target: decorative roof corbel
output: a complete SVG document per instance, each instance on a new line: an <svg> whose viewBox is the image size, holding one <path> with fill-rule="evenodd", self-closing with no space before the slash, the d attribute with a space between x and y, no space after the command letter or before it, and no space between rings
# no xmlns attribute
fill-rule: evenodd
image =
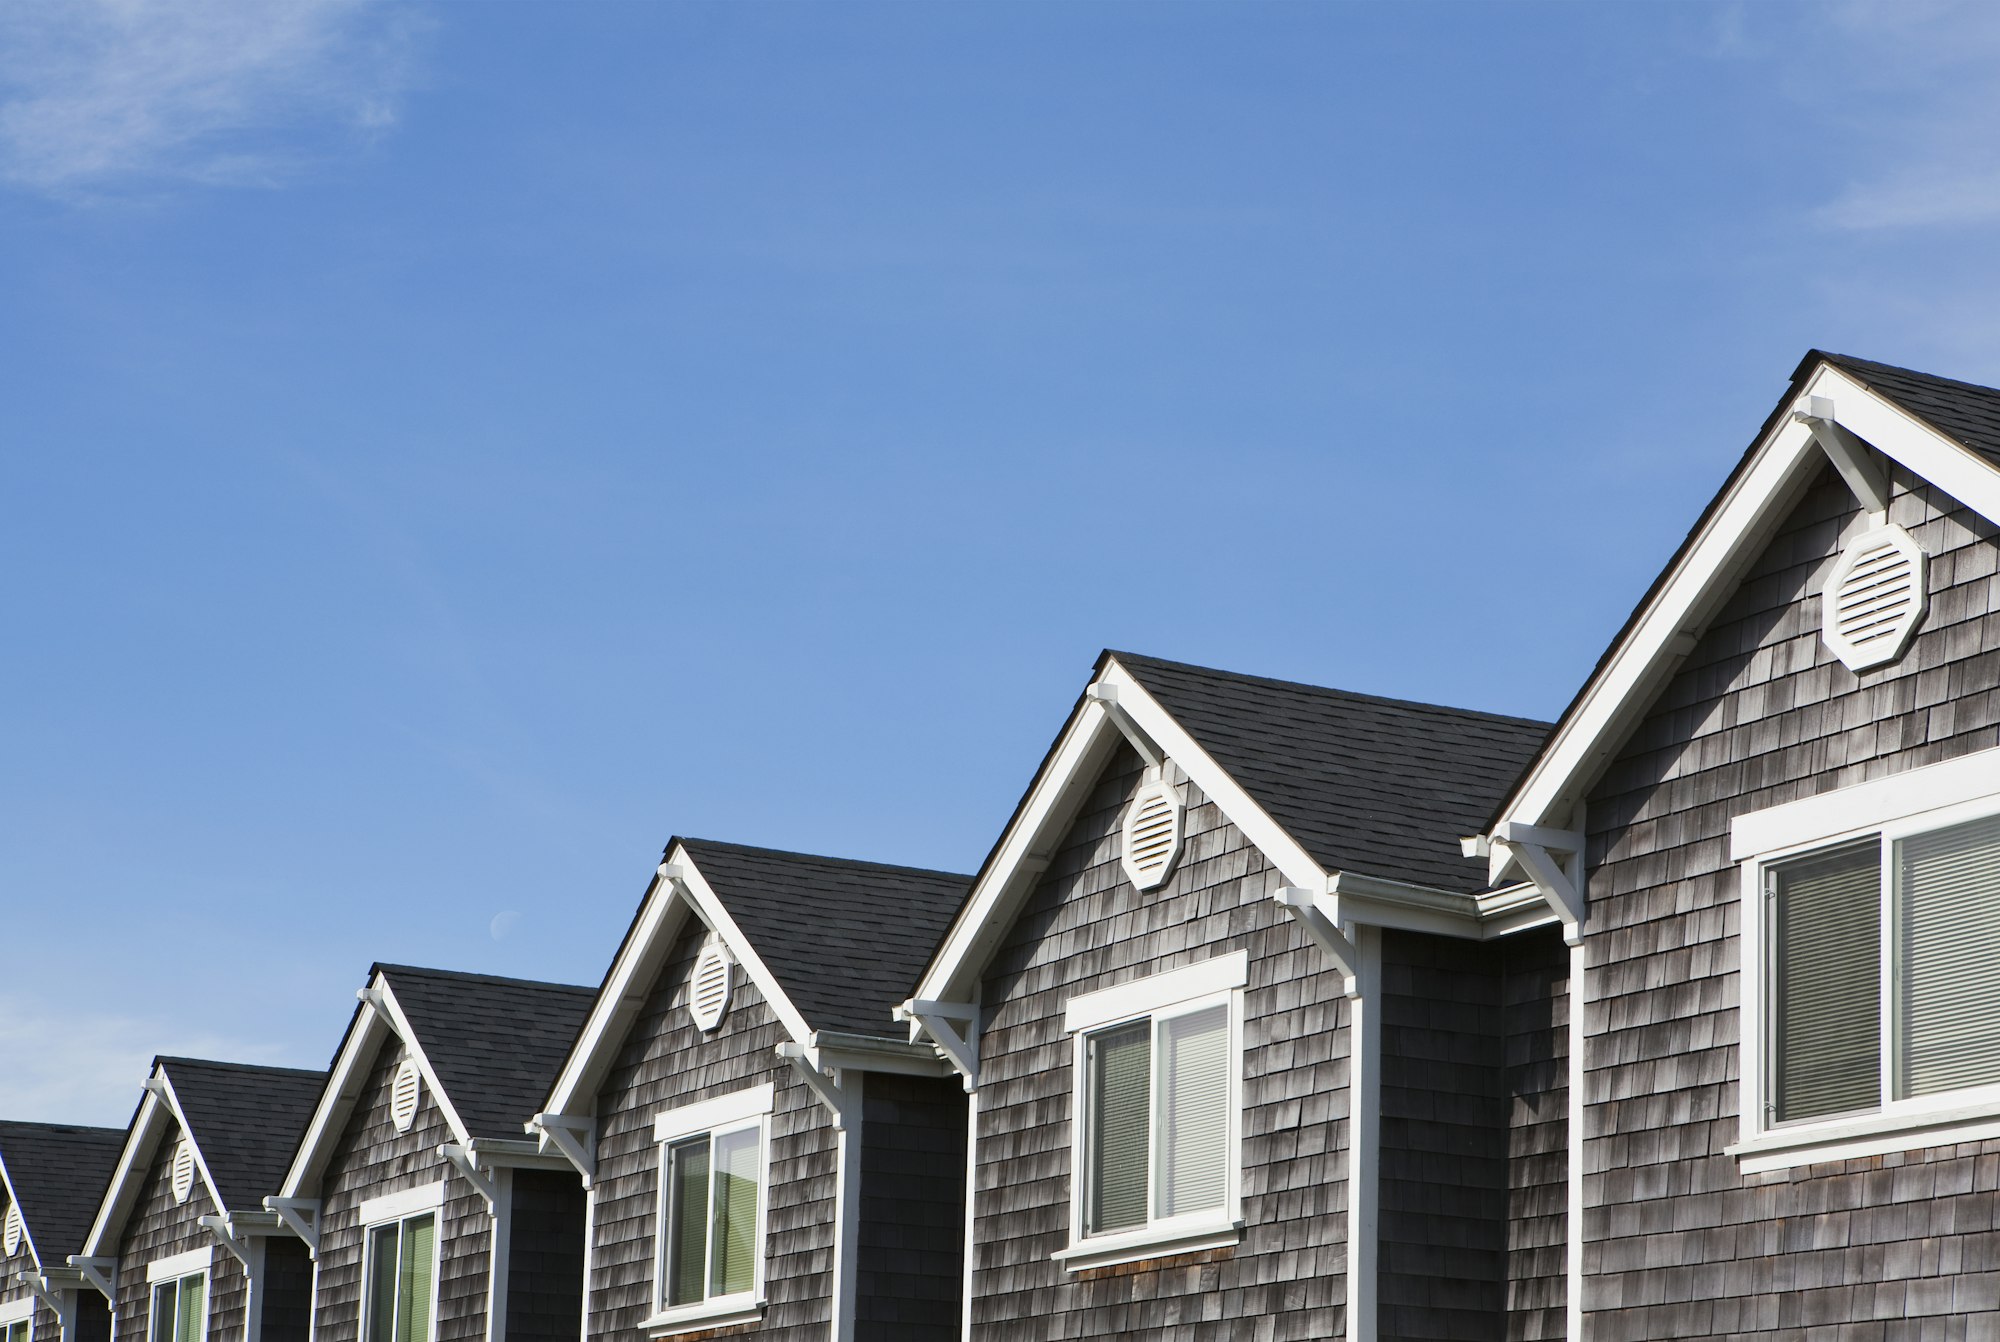
<svg viewBox="0 0 2000 1342"><path fill-rule="evenodd" d="M1361 996L1359 982L1361 958L1353 939L1321 909L1314 891L1301 887L1285 886L1273 892L1272 898L1331 959L1342 976L1344 995L1352 999Z"/></svg>
<svg viewBox="0 0 2000 1342"><path fill-rule="evenodd" d="M1836 421L1834 401L1830 397L1808 396L1804 409L1795 409L1791 418L1807 427L1816 443L1823 451L1865 509L1873 515L1872 524L1881 525L1886 519L1890 494L1887 478L1869 445Z"/></svg>
<svg viewBox="0 0 2000 1342"><path fill-rule="evenodd" d="M978 1007L970 1003L952 1003L912 998L893 1009L894 1020L910 1023L912 1043L926 1036L940 1056L960 1074L966 1092L971 1093L978 1086Z"/></svg>
<svg viewBox="0 0 2000 1342"><path fill-rule="evenodd" d="M843 1129L846 1093L831 1069L821 1069L816 1054L793 1040L776 1044L775 1055L788 1062L800 1079L804 1081L830 1113L835 1130Z"/></svg>
<svg viewBox="0 0 2000 1342"><path fill-rule="evenodd" d="M473 1153L464 1146L457 1143L444 1143L437 1148L437 1154L449 1162L472 1186L486 1202L489 1212L497 1211L500 1191L490 1173L481 1170Z"/></svg>
<svg viewBox="0 0 2000 1342"><path fill-rule="evenodd" d="M263 1200L263 1208L278 1217L281 1224L305 1244L310 1257L317 1259L319 1243L319 1228L322 1202L318 1199L288 1198L268 1195Z"/></svg>
<svg viewBox="0 0 2000 1342"><path fill-rule="evenodd" d="M555 1152L568 1162L578 1173L583 1189L591 1188L595 1173L595 1122L593 1118L543 1112L534 1115L524 1126L528 1133L537 1138L543 1153Z"/></svg>
<svg viewBox="0 0 2000 1342"><path fill-rule="evenodd" d="M66 1260L69 1266L76 1269L84 1278L86 1282L104 1296L108 1303L115 1303L116 1293L114 1281L119 1261L114 1257L88 1257L81 1255L71 1255Z"/></svg>
<svg viewBox="0 0 2000 1342"><path fill-rule="evenodd" d="M1560 917L1566 942L1573 946L1582 944L1581 928L1587 913L1583 877L1584 833L1515 822L1501 822L1491 834L1461 841L1467 856L1487 856L1489 863L1489 880L1499 885L1510 870L1517 866Z"/></svg>

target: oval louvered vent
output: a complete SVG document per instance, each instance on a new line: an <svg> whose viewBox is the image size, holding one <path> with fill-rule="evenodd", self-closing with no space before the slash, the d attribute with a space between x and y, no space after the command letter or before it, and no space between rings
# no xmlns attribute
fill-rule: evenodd
<svg viewBox="0 0 2000 1342"><path fill-rule="evenodd" d="M731 984L731 967L728 955L719 943L711 940L699 954L691 979L688 1010L691 1018L703 1032L715 1030L728 1006Z"/></svg>
<svg viewBox="0 0 2000 1342"><path fill-rule="evenodd" d="M192 1145L184 1136L176 1146L171 1165L171 1191L176 1203L184 1203L192 1191L195 1173L195 1160Z"/></svg>
<svg viewBox="0 0 2000 1342"><path fill-rule="evenodd" d="M412 1125L417 1113L421 1096L421 1078L419 1069L413 1058L405 1057L398 1066L392 1085L390 1110L393 1123L398 1132L407 1132Z"/></svg>
<svg viewBox="0 0 2000 1342"><path fill-rule="evenodd" d="M1126 814L1123 826L1121 861L1127 877L1138 890L1157 888L1167 879L1181 846L1183 809L1178 790L1170 784L1156 783L1142 788L1134 798Z"/></svg>
<svg viewBox="0 0 2000 1342"><path fill-rule="evenodd" d="M10 1203L7 1209L4 1222L4 1233L0 1235L0 1244L6 1255L11 1256L18 1252L24 1235L24 1225L17 1206Z"/></svg>
<svg viewBox="0 0 2000 1342"><path fill-rule="evenodd" d="M1858 671L1884 665L1900 657L1926 610L1925 554L1901 527L1883 526L1864 533L1849 544L1837 562L1822 597L1823 640L1848 668Z"/></svg>

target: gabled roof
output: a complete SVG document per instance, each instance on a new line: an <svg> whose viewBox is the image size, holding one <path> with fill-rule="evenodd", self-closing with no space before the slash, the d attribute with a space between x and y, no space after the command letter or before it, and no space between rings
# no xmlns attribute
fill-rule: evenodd
<svg viewBox="0 0 2000 1342"><path fill-rule="evenodd" d="M855 1035L880 1040L878 1061L893 1058L907 1070L910 1050L891 1013L963 898L970 878L936 871L676 837L670 843L599 990L591 1013L544 1104L549 1114L583 1114L595 1103L595 1094L690 916L714 933L758 989L793 1044L816 1053L832 1035L850 1052L843 1065L867 1066L866 1058L851 1055Z"/></svg>
<svg viewBox="0 0 2000 1342"><path fill-rule="evenodd" d="M1792 417L1813 396L1833 401L1837 425L1989 520L2000 522L2000 390L1813 349L1797 366L1788 387L1732 472L1598 662L1544 745L1483 829L1493 833L1502 825L1567 826L1570 809L1590 786L1804 490L1826 462L1809 429ZM1507 860L1496 848L1495 875Z"/></svg>
<svg viewBox="0 0 2000 1342"><path fill-rule="evenodd" d="M392 1038L401 1038L416 1061L427 1088L458 1142L524 1142L523 1126L535 1113L595 997L588 987L380 963L370 968L368 981L295 1147L289 1149L279 1197L316 1197L321 1176L364 1089L381 1047Z"/></svg>
<svg viewBox="0 0 2000 1342"><path fill-rule="evenodd" d="M971 883L966 875L801 854L688 838L680 844L810 1028L894 1036L904 1034L889 1014L931 953Z"/></svg>
<svg viewBox="0 0 2000 1342"><path fill-rule="evenodd" d="M471 1137L522 1139L523 1124L536 1112L595 998L594 988L394 965L380 967L417 1038L417 1043Z"/></svg>
<svg viewBox="0 0 2000 1342"><path fill-rule="evenodd" d="M1487 885L1484 864L1463 858L1458 838L1480 824L1547 737L1549 722L1365 695L1114 652L1104 656L1123 665L1222 767L1327 870L1361 873L1456 891L1473 892Z"/></svg>
<svg viewBox="0 0 2000 1342"><path fill-rule="evenodd" d="M82 1251L85 1237L113 1170L126 1134L119 1129L5 1121L0 1121L0 1174L20 1211L36 1261L46 1270L64 1266L68 1257Z"/></svg>

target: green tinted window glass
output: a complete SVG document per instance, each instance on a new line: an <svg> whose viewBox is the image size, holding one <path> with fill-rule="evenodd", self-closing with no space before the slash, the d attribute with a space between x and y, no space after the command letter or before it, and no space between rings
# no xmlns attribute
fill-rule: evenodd
<svg viewBox="0 0 2000 1342"><path fill-rule="evenodd" d="M206 1278L203 1274L182 1278L179 1284L179 1319L176 1342L203 1342L205 1314Z"/></svg>
<svg viewBox="0 0 2000 1342"><path fill-rule="evenodd" d="M1141 1021L1088 1036L1086 1043L1086 1164L1088 1171L1087 1232L1096 1233L1144 1225L1148 1214L1149 1122L1151 1078L1151 1021Z"/></svg>
<svg viewBox="0 0 2000 1342"><path fill-rule="evenodd" d="M675 1305L694 1303L704 1298L703 1284L707 1249L706 1228L709 1187L710 1143L707 1135L671 1144L667 1154L668 1209L667 1213L666 1304Z"/></svg>
<svg viewBox="0 0 2000 1342"><path fill-rule="evenodd" d="M714 1139L713 1217L712 1254L709 1289L710 1295L732 1295L752 1291L755 1281L756 1227L758 1200L758 1174L759 1132L753 1128L724 1134Z"/></svg>
<svg viewBox="0 0 2000 1342"><path fill-rule="evenodd" d="M395 1342L400 1225L393 1222L370 1231L367 1342Z"/></svg>
<svg viewBox="0 0 2000 1342"><path fill-rule="evenodd" d="M430 1342L433 1287L436 1253L436 1219L433 1214L404 1221L398 1266L400 1281L397 1306L396 1342Z"/></svg>
<svg viewBox="0 0 2000 1342"><path fill-rule="evenodd" d="M178 1316L178 1283L170 1281L157 1284L153 1290L150 1325L151 1342L175 1342L174 1332Z"/></svg>

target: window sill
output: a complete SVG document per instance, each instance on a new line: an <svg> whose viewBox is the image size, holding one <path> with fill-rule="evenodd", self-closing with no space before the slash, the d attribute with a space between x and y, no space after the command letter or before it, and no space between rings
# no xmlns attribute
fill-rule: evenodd
<svg viewBox="0 0 2000 1342"><path fill-rule="evenodd" d="M1051 1259L1071 1271L1108 1266L1233 1245L1240 1241L1242 1221L1227 1217L1205 1217L1198 1221L1160 1224L1114 1234L1088 1237L1052 1254Z"/></svg>
<svg viewBox="0 0 2000 1342"><path fill-rule="evenodd" d="M734 1297L675 1308L657 1313L641 1322L640 1327L649 1337L660 1338L685 1333L735 1326L759 1321L763 1315L764 1299L746 1296Z"/></svg>
<svg viewBox="0 0 2000 1342"><path fill-rule="evenodd" d="M1987 1099L1978 1103L1864 1115L1769 1131L1731 1146L1724 1152L1736 1158L1742 1173L1755 1173L2000 1137L2000 1100Z"/></svg>

